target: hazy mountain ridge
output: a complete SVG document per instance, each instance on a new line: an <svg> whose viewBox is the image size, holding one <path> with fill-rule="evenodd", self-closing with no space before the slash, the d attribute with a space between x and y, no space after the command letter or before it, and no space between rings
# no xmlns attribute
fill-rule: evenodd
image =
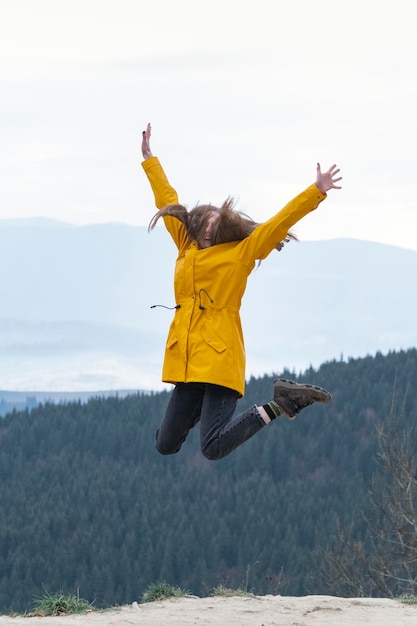
<svg viewBox="0 0 417 626"><path fill-rule="evenodd" d="M147 228L118 224L75 226L52 220L0 220L0 276L2 287L0 322L0 388L70 390L138 388L160 388L160 370L165 340L172 313L163 308L151 309L152 304L174 305L172 278L176 249L162 226L149 234ZM417 267L417 251L349 238L316 242L291 242L280 253L274 252L250 275L242 310L248 362L247 375L259 375L287 368L301 370L341 356L360 356L417 345L416 313L417 297L410 284Z"/></svg>

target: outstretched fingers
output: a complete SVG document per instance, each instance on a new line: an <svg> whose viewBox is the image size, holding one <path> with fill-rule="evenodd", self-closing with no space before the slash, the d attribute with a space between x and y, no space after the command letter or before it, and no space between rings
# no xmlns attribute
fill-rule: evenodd
<svg viewBox="0 0 417 626"><path fill-rule="evenodd" d="M331 176L333 183L337 182L341 180L342 180L342 176L335 178L336 175L340 173L340 168L338 168L336 164L334 164L329 168L328 172Z"/></svg>
<svg viewBox="0 0 417 626"><path fill-rule="evenodd" d="M334 163L326 172L321 172L321 167L319 163L317 163L317 179L316 183L320 190L324 193L331 189L341 189L342 186L335 184L342 180L342 176L337 176L340 172L340 168Z"/></svg>

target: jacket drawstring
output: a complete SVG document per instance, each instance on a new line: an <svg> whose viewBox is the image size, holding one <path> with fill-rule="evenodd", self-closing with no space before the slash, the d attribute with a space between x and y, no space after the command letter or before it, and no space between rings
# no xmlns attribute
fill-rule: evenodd
<svg viewBox="0 0 417 626"><path fill-rule="evenodd" d="M204 311L206 307L202 304L202 292L206 295L210 302L211 303L215 302L214 301L210 296L206 289L202 288L199 291L199 309ZM155 304L150 307L151 309L159 307L164 308L170 310L176 310L181 308L181 307L180 303L172 307L169 307L165 305L159 304Z"/></svg>
<svg viewBox="0 0 417 626"><path fill-rule="evenodd" d="M212 298L210 296L206 289L202 288L199 291L199 309L201 310L205 310L206 307L202 305L202 297L201 292L204 292L210 301L210 303L212 303L214 302Z"/></svg>

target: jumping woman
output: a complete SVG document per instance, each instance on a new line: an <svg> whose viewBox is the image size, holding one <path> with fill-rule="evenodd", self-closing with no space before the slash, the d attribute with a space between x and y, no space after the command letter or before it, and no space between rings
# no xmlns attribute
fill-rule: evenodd
<svg viewBox="0 0 417 626"><path fill-rule="evenodd" d="M341 179L337 166L333 165L325 173L317 163L316 181L267 221L259 224L235 210L233 201L229 197L220 208L210 205L199 205L189 211L178 203L177 193L170 184L157 157L153 156L150 146L151 128L150 123L142 134L143 167L153 191L158 212L150 222L150 230L161 217L178 250L174 276L175 314L168 333L162 375L163 381L174 385L165 415L156 434L156 447L161 454L168 455L179 451L191 428L200 422L201 453L210 460L222 459L281 414L293 419L304 408L316 402L328 403L331 399L330 393L319 387L283 379L274 380L273 400L253 407L234 417L237 401L243 396L245 383L245 350L240 318L240 309L248 278L257 261L263 260L275 249L281 249L283 243L294 237L289 229L308 213L317 208L330 189L341 189L337 184Z"/></svg>

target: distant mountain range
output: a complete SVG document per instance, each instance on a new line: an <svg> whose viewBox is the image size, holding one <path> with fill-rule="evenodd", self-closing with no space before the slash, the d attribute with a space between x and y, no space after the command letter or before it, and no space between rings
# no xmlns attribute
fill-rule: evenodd
<svg viewBox="0 0 417 626"><path fill-rule="evenodd" d="M166 335L173 313L163 308L150 309L153 304L174 305L172 281L176 250L162 225L149 235L146 228L119 224L76 226L45 219L0 221L0 269L1 291L0 327L0 390L93 391L123 389L161 389L160 372ZM242 311L247 353L247 377L279 372L286 368L299 372L327 361L404 349L417 345L417 296L413 277L417 272L417 252L352 238L310 242L291 242L280 253L274 252L255 269L249 280Z"/></svg>

